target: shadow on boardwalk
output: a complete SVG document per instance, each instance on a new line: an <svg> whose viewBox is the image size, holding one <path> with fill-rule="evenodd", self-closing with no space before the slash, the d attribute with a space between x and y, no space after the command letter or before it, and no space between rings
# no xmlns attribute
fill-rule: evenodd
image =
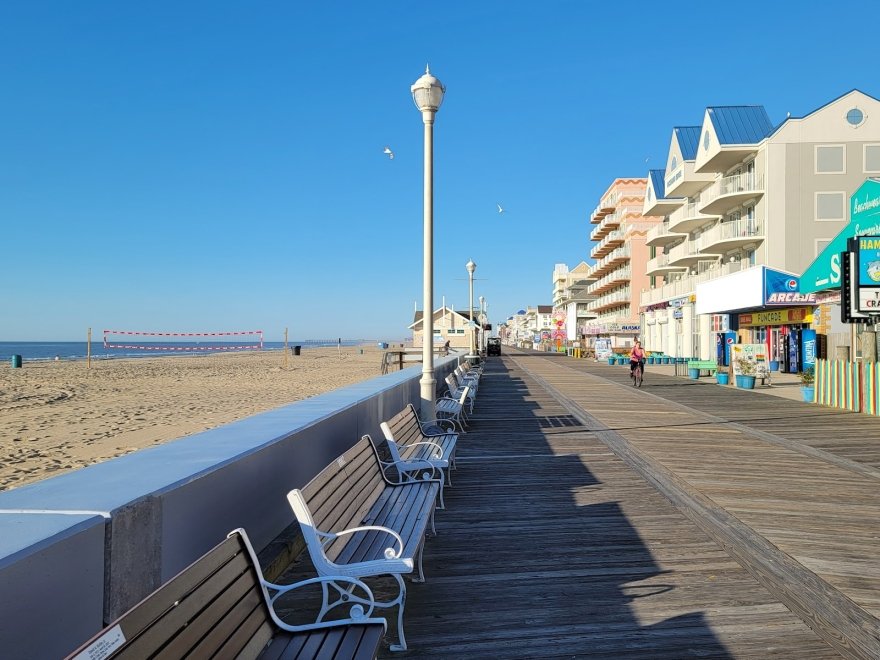
<svg viewBox="0 0 880 660"><path fill-rule="evenodd" d="M437 513L438 537L428 539L425 554L426 584L410 585L405 621L411 657L474 658L626 657L631 658L733 657L715 635L699 605L708 598L702 585L743 572L605 448L599 441L545 391L506 366L506 361L491 360L483 377L470 433L460 439L458 471L454 475L454 487L447 491L447 510ZM664 570L647 543L665 548L679 542L690 566L687 573ZM734 586L728 597L744 599L751 588ZM386 651L382 657L402 657Z"/></svg>

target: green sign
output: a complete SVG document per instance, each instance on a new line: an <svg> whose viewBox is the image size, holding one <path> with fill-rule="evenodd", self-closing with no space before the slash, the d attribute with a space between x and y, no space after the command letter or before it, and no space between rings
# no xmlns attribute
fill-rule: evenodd
<svg viewBox="0 0 880 660"><path fill-rule="evenodd" d="M880 235L880 179L867 179L850 198L850 222L831 242L804 272L801 276L799 292L803 294L832 289L840 286L841 276L840 253L846 251L848 239L864 235Z"/></svg>

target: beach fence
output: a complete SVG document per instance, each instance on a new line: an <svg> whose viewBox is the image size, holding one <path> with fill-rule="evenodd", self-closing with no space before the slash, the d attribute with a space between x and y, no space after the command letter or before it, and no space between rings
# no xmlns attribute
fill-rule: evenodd
<svg viewBox="0 0 880 660"><path fill-rule="evenodd" d="M818 359L815 368L815 402L823 405L876 416L880 414L880 368L876 362L859 362Z"/></svg>

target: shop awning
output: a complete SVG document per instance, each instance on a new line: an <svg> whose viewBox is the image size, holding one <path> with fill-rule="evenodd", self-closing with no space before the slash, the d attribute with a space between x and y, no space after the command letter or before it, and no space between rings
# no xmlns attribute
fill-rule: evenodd
<svg viewBox="0 0 880 660"><path fill-rule="evenodd" d="M840 253L846 251L848 239L863 235L880 235L880 179L867 179L850 198L850 222L816 258L804 272L800 279L801 293L811 293L840 287Z"/></svg>

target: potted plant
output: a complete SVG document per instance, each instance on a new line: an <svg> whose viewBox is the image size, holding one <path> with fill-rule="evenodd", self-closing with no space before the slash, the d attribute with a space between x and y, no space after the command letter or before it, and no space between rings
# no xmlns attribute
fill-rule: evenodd
<svg viewBox="0 0 880 660"><path fill-rule="evenodd" d="M729 385L729 373L726 367L719 367L716 371L716 380L717 384L722 385Z"/></svg>
<svg viewBox="0 0 880 660"><path fill-rule="evenodd" d="M806 402L814 402L815 398L815 372L813 366L809 366L800 374L801 378L801 388L803 400Z"/></svg>
<svg viewBox="0 0 880 660"><path fill-rule="evenodd" d="M744 357L740 357L735 360L736 367L738 372L736 376L736 386L745 389L754 389L756 378L756 363Z"/></svg>

